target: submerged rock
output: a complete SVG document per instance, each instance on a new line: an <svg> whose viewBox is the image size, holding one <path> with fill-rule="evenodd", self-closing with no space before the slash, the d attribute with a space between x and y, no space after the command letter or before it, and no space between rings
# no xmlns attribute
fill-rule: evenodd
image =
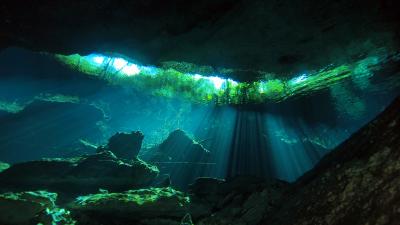
<svg viewBox="0 0 400 225"><path fill-rule="evenodd" d="M204 148L201 144L193 140L182 130L178 129L170 133L166 140L163 141L158 147L158 151L159 155L155 160L161 160L178 161L178 162L185 161L183 162L190 161L202 161L206 160L209 156L209 151Z"/></svg>
<svg viewBox="0 0 400 225"><path fill-rule="evenodd" d="M141 148L143 139L144 137L143 133L139 131L134 131L130 133L117 133L110 138L107 145L99 147L97 151L99 152L107 150L110 151L116 155L117 157L130 160L135 159L139 152Z"/></svg>
<svg viewBox="0 0 400 225"><path fill-rule="evenodd" d="M168 137L159 145L149 149L142 149L140 157L147 161L157 165L161 172L164 173L170 174L172 184L182 189L186 189L188 184L194 181L197 177L204 176L201 172L210 165L209 162L211 153L199 143L190 138L183 130L178 129L170 133Z"/></svg>
<svg viewBox="0 0 400 225"><path fill-rule="evenodd" d="M15 164L8 169L0 173L1 190L11 191L18 190L23 191L27 190L42 189L44 188L52 191L64 193L94 193L100 188L115 191L122 191L134 188L144 187L150 184L158 174L158 168L148 164L140 160L133 161L129 163L121 161L112 153L107 151L92 155L66 159L47 159Z"/></svg>
<svg viewBox="0 0 400 225"><path fill-rule="evenodd" d="M144 149L141 153L141 158L153 162L166 162L175 163L174 166L179 166L179 163L186 162L197 162L199 161L204 162L208 160L210 156L210 152L206 149L199 143L195 141L188 136L185 131L179 129L170 133L168 137L161 143L159 145L152 148Z"/></svg>
<svg viewBox="0 0 400 225"><path fill-rule="evenodd" d="M300 224L304 225L325 224L338 225L342 224L363 225L368 224L391 225L399 224L400 212L400 148L400 98L397 98L388 108L375 119L357 132L321 160L316 167L297 180L289 194L280 200L279 209L265 214L264 224L278 225L285 224Z"/></svg>
<svg viewBox="0 0 400 225"><path fill-rule="evenodd" d="M71 219L68 211L56 207L55 202L58 194L44 191L28 191L30 192L12 193L8 193L0 194L0 224L9 225L21 225L40 224L47 225L58 224L71 225L75 224L75 221Z"/></svg>
<svg viewBox="0 0 400 225"><path fill-rule="evenodd" d="M230 179L226 181L212 178L198 178L195 183L190 186L189 192L192 200L191 209L192 216L197 219L196 224L201 224L205 225L212 224L224 224L228 225L237 224L256 225L260 223L265 213L274 209L274 206L288 188L289 184L285 182L276 180L266 180L261 178L240 176Z"/></svg>
<svg viewBox="0 0 400 225"><path fill-rule="evenodd" d="M73 212L75 218L87 225L98 224L144 224L148 225L153 224L179 224L182 219L187 213L190 201L189 197L182 192L169 188L154 188L134 190L118 193L102 193L78 197L69 207Z"/></svg>

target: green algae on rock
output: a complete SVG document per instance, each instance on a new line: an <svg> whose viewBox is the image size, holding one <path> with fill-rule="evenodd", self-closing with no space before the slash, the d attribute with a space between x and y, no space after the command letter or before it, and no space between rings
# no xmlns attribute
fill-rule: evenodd
<svg viewBox="0 0 400 225"><path fill-rule="evenodd" d="M1 190L11 191L18 190L26 191L27 190L45 188L52 191L71 194L82 193L91 193L96 192L100 187L109 190L128 190L132 188L140 188L149 185L159 173L157 167L148 164L140 160L129 162L123 162L108 150L94 155L88 155L80 157L65 159L47 159L15 164L5 171L0 174Z"/></svg>
<svg viewBox="0 0 400 225"><path fill-rule="evenodd" d="M56 224L63 225L74 225L75 221L70 216L70 212L67 210L59 208L55 205L57 194L45 191L29 191L27 192L13 193L9 192L9 193L0 194L0 223L10 225L28 225L33 224L52 225Z"/></svg>
<svg viewBox="0 0 400 225"><path fill-rule="evenodd" d="M172 219L176 221L179 221L187 214L190 200L185 194L170 187L165 188L153 188L134 190L130 190L125 192L115 193L101 193L82 196L79 197L68 207L73 211L77 218L85 218L89 221L101 221L105 223L109 220L129 223L130 222L135 222L157 218Z"/></svg>

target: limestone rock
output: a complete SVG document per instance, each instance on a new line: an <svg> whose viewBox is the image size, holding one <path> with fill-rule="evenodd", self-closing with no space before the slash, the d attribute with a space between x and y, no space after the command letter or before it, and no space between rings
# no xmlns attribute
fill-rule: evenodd
<svg viewBox="0 0 400 225"><path fill-rule="evenodd" d="M116 155L117 157L130 160L135 159L139 152L141 148L143 139L144 137L143 133L139 131L133 131L135 132L127 133L117 133L110 138L107 145L98 148L98 152L100 152L106 150L110 151Z"/></svg>
<svg viewBox="0 0 400 225"><path fill-rule="evenodd" d="M399 223L400 213L400 193L399 189L400 183L400 156L399 152L400 140L400 98L397 98L388 108L375 119L357 132L321 160L315 167L296 182L288 195L281 199L279 210L272 211L265 215L263 223L272 225L291 224L313 225L318 224L329 224L336 225L343 224L362 225L369 224L394 225Z"/></svg>
<svg viewBox="0 0 400 225"><path fill-rule="evenodd" d="M169 136L153 151L156 151L150 160L151 161L161 161L184 162L203 161L207 160L209 156L209 151L205 149L202 145L192 139L182 130L178 129L170 133Z"/></svg>
<svg viewBox="0 0 400 225"><path fill-rule="evenodd" d="M96 224L100 221L104 224L111 224L111 221L118 221L118 224L156 224L155 220L162 224L175 224L170 222L172 221L179 225L181 220L186 215L189 203L189 198L183 193L169 187L167 188L154 188L134 190L118 193L104 193L81 196L69 206L76 218L80 220L89 221L85 224Z"/></svg>
<svg viewBox="0 0 400 225"><path fill-rule="evenodd" d="M198 220L195 224L237 224L256 225L260 223L265 213L274 209L274 204L281 198L282 194L289 186L286 182L267 180L258 178L241 176L230 179L226 181L210 178L198 178L195 183L190 186L189 192L191 195L191 215ZM208 211L208 216L204 216Z"/></svg>
<svg viewBox="0 0 400 225"><path fill-rule="evenodd" d="M170 133L168 137L159 145L149 149L144 150L141 154L140 157L149 162L157 165L161 172L164 173L170 174L172 184L184 190L187 188L187 184L193 182L196 178L205 175L194 172L195 171L202 171L202 168L207 168L211 153L199 143L190 138L183 130L178 129Z"/></svg>
<svg viewBox="0 0 400 225"><path fill-rule="evenodd" d="M93 155L67 159L47 159L16 164L12 166L7 170L0 173L1 190L28 190L41 189L45 188L52 191L67 193L94 193L100 188L115 191L120 191L142 187L149 185L158 174L158 169L140 160L134 161L129 163L119 160L115 155L108 151L104 151Z"/></svg>
<svg viewBox="0 0 400 225"><path fill-rule="evenodd" d="M28 191L30 192L10 193L5 193L0 195L0 224L9 225L27 225L40 223L46 225L57 224L72 225L76 223L71 219L68 211L56 207L55 202L58 194L44 191Z"/></svg>

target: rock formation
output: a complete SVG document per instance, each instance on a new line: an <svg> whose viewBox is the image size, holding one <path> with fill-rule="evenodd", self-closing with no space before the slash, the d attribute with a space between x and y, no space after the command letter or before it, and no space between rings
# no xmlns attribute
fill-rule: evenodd
<svg viewBox="0 0 400 225"><path fill-rule="evenodd" d="M93 193L97 192L99 188L115 191L121 191L136 188L145 187L151 183L158 174L158 169L154 166L148 164L140 160L129 162L131 163L124 162L119 159L109 151L104 151L98 154L66 159L47 159L22 163L15 164L0 174L1 191L23 191L40 189L44 188L51 191L76 195L76 194Z"/></svg>
<svg viewBox="0 0 400 225"><path fill-rule="evenodd" d="M181 220L187 215L190 199L183 193L170 188L151 188L147 189L133 190L119 193L101 193L77 197L79 198L68 207L72 210L75 217L86 224L138 224L142 225L171 224L175 224L179 225Z"/></svg>
<svg viewBox="0 0 400 225"><path fill-rule="evenodd" d="M189 192L191 195L192 205L191 212L197 224L207 225L212 224L228 225L235 224L239 224L256 225L260 223L265 213L272 210L280 199L282 195L289 186L288 182L268 180L252 177L236 177L226 181L209 178L198 178L195 183L190 186Z"/></svg>
<svg viewBox="0 0 400 225"><path fill-rule="evenodd" d="M368 224L386 224L394 225L399 223L400 215L400 150L400 96L390 106L375 119L357 132L333 151L324 157L316 167L297 180L290 190L280 201L280 207L264 216L264 224L280 225L285 224L302 224L306 225L323 224L332 224L336 225L343 224L361 225Z"/></svg>
<svg viewBox="0 0 400 225"><path fill-rule="evenodd" d="M29 225L34 224L51 225L55 224L66 225L74 225L75 221L70 216L69 211L59 208L55 204L57 194L44 191L29 191L31 192L10 193L0 194L0 224L7 225Z"/></svg>
<svg viewBox="0 0 400 225"><path fill-rule="evenodd" d="M119 158L130 160L136 159L136 157L141 149L142 143L144 136L140 131L133 131L135 132L127 133L117 133L110 138L107 145L99 147L97 151L100 152L106 150L110 151L113 153Z"/></svg>
<svg viewBox="0 0 400 225"><path fill-rule="evenodd" d="M179 130L172 131L164 141L156 147L150 150L149 155L142 155L150 161L167 162L193 162L204 161L208 160L209 154L210 152L206 149L199 143L190 138L185 131L178 129Z"/></svg>
<svg viewBox="0 0 400 225"><path fill-rule="evenodd" d="M199 171L207 165L203 163L208 163L210 159L210 152L199 143L190 138L183 130L178 129L170 133L168 137L159 145L149 149L143 149L140 156L144 160L154 164L159 168L161 173L170 174L172 184L177 186L182 189L186 189L188 183L193 182L198 177L203 175L192 172L195 171Z"/></svg>

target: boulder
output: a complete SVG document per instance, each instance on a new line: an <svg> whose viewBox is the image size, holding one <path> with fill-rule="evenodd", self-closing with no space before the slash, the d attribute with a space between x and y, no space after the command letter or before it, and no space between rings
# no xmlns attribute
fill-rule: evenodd
<svg viewBox="0 0 400 225"><path fill-rule="evenodd" d="M144 224L148 225L153 224L180 224L180 222L186 215L190 201L188 197L183 193L172 188L154 188L134 190L130 190L125 192L115 193L101 193L88 195L79 197L67 207L73 212L74 217L81 221L85 221L87 225L98 224L101 222L101 224Z"/></svg>
<svg viewBox="0 0 400 225"><path fill-rule="evenodd" d="M182 190L186 190L188 184L192 182L198 177L205 176L201 173L209 169L211 156L210 152L199 143L190 138L184 131L179 129L170 133L168 137L160 144L152 148L144 149L141 152L140 157L147 161L156 165L162 173L170 174L171 178L171 183Z"/></svg>
<svg viewBox="0 0 400 225"><path fill-rule="evenodd" d="M37 224L50 225L55 224L72 225L76 223L70 217L69 211L62 209L56 207L55 202L58 194L44 191L28 191L30 192L8 193L0 194L0 224L5 225L24 225Z"/></svg>
<svg viewBox="0 0 400 225"><path fill-rule="evenodd" d="M44 188L52 191L71 194L94 193L100 188L115 191L122 191L134 188L144 187L150 184L158 174L158 168L148 164L140 160L133 161L128 163L120 160L113 153L108 151L99 153L75 158L65 159L47 159L15 164L8 169L0 173L1 190L12 191L18 190L19 191L31 190Z"/></svg>
<svg viewBox="0 0 400 225"><path fill-rule="evenodd" d="M139 152L141 148L143 139L144 137L143 133L139 131L134 131L130 133L117 133L110 138L107 145L99 147L97 151L99 152L107 150L110 151L116 155L117 157L130 160L135 159Z"/></svg>
<svg viewBox="0 0 400 225"><path fill-rule="evenodd" d="M199 143L190 138L187 133L182 130L178 129L170 133L166 140L163 141L158 147L159 157L153 160L185 161L186 161L193 162L200 161L204 161L208 159L209 155L209 151L206 149Z"/></svg>

